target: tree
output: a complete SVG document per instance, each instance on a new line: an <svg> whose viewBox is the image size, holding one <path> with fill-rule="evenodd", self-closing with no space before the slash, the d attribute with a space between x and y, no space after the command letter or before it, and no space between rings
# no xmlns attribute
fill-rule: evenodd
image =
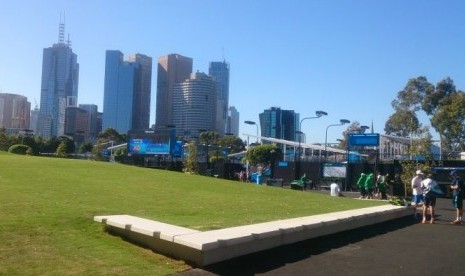
<svg viewBox="0 0 465 276"><path fill-rule="evenodd" d="M93 147L92 143L85 143L81 144L81 145L79 149L79 153L93 152L92 151Z"/></svg>
<svg viewBox="0 0 465 276"><path fill-rule="evenodd" d="M99 161L106 160L106 159L103 155L102 151L113 145L123 144L127 141L126 136L127 135L122 135L118 133L115 129L111 128L107 128L107 129L99 134L97 141L95 145L92 150L93 155L95 160L101 160Z"/></svg>
<svg viewBox="0 0 465 276"><path fill-rule="evenodd" d="M417 117L413 111L406 109L402 109L398 108L400 109L396 109L395 113L390 116L385 125L384 131L388 135L392 135L404 137L410 136L413 130L420 128L421 126Z"/></svg>
<svg viewBox="0 0 465 276"><path fill-rule="evenodd" d="M0 131L0 150L3 151L8 151L8 150L10 146L9 138L8 137L5 133Z"/></svg>
<svg viewBox="0 0 465 276"><path fill-rule="evenodd" d="M389 135L408 136L413 130L421 127L416 112L422 109L426 95L430 95L434 94L434 86L427 81L426 77L421 76L409 80L403 90L399 91L395 100L393 100L391 104L395 111L386 122L384 130Z"/></svg>
<svg viewBox="0 0 465 276"><path fill-rule="evenodd" d="M187 156L188 157L184 159L183 164L183 172L188 173L194 174L198 174L199 173L198 154L198 150L195 141L190 141L185 148Z"/></svg>
<svg viewBox="0 0 465 276"><path fill-rule="evenodd" d="M218 143L221 147L226 148L228 148L229 153L237 153L245 150L245 145L243 141L243 140L236 136L230 135L219 138Z"/></svg>
<svg viewBox="0 0 465 276"><path fill-rule="evenodd" d="M434 115L437 109L443 106L450 104L450 96L456 93L456 89L452 79L448 77L447 78L438 82L435 89L430 90L426 91L422 101L422 108L426 113L428 115Z"/></svg>
<svg viewBox="0 0 465 276"><path fill-rule="evenodd" d="M56 153L56 156L60 158L64 158L67 157L67 144L65 140L63 140L59 145L55 153Z"/></svg>
<svg viewBox="0 0 465 276"><path fill-rule="evenodd" d="M441 135L444 148L453 151L465 151L465 93L460 91L459 92L450 94L448 97L448 105L443 104L437 108L434 115L431 120L432 125Z"/></svg>
<svg viewBox="0 0 465 276"><path fill-rule="evenodd" d="M465 115L464 92L456 90L453 80L448 77L437 83L435 87L427 81L426 77L419 77L414 79L410 79L404 89L398 93L397 98L391 103L396 112L390 117L386 123L385 128L386 133L395 135L406 136L418 129L422 127L417 118L417 112L421 110L429 116L431 125L440 135L443 142L443 148L451 151L465 149L465 136L464 132L465 128Z"/></svg>
<svg viewBox="0 0 465 276"><path fill-rule="evenodd" d="M281 155L281 149L276 145L264 144L266 145L261 145L253 147L248 150L246 154L246 159L249 161L250 165L258 165L260 164L265 165L271 163L274 157L277 156Z"/></svg>

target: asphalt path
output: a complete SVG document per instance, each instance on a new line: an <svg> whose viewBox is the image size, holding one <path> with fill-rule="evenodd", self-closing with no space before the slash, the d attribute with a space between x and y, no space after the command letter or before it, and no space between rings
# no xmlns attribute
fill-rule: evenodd
<svg viewBox="0 0 465 276"><path fill-rule="evenodd" d="M452 205L451 199L437 198L435 224L422 224L420 219L415 219L411 216L378 224L305 241L240 257L201 268L195 268L180 274L189 276L220 275L378 275L438 275L442 274L455 275L465 275L465 224L455 226L450 223L455 217L455 210Z"/></svg>

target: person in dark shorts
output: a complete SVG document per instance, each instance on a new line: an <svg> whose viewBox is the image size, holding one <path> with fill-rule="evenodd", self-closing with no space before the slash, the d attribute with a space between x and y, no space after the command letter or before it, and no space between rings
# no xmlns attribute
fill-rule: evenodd
<svg viewBox="0 0 465 276"><path fill-rule="evenodd" d="M433 174L428 174L426 178L425 179L421 181L421 188L423 192L423 197L424 203L422 209L422 213L423 217L422 219L422 223L426 223L428 207L430 210L430 223L433 224L434 222L434 208L436 204L436 195L432 192L431 191L436 188L438 184L437 183L433 178Z"/></svg>
<svg viewBox="0 0 465 276"><path fill-rule="evenodd" d="M450 175L452 178L452 183L450 187L452 191L452 202L454 206L456 209L456 219L450 223L454 224L458 224L463 223L463 192L465 189L463 180L461 179L456 170L455 170L450 173Z"/></svg>

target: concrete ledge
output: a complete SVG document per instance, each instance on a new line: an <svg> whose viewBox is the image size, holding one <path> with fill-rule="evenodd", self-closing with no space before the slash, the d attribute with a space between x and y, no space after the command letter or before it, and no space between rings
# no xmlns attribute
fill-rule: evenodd
<svg viewBox="0 0 465 276"><path fill-rule="evenodd" d="M152 249L157 252L201 266L207 265L240 256L317 237L353 229L411 215L411 208L389 205L372 207L331 213L262 223L201 232L196 230L127 215L95 216L94 221L104 223L107 230L134 242Z"/></svg>

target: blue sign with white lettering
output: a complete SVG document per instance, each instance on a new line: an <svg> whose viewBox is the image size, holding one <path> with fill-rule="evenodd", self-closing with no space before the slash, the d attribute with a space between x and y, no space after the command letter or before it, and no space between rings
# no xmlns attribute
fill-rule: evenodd
<svg viewBox="0 0 465 276"><path fill-rule="evenodd" d="M371 134L349 134L349 146L379 146L380 142L380 138L378 133L373 133Z"/></svg>

